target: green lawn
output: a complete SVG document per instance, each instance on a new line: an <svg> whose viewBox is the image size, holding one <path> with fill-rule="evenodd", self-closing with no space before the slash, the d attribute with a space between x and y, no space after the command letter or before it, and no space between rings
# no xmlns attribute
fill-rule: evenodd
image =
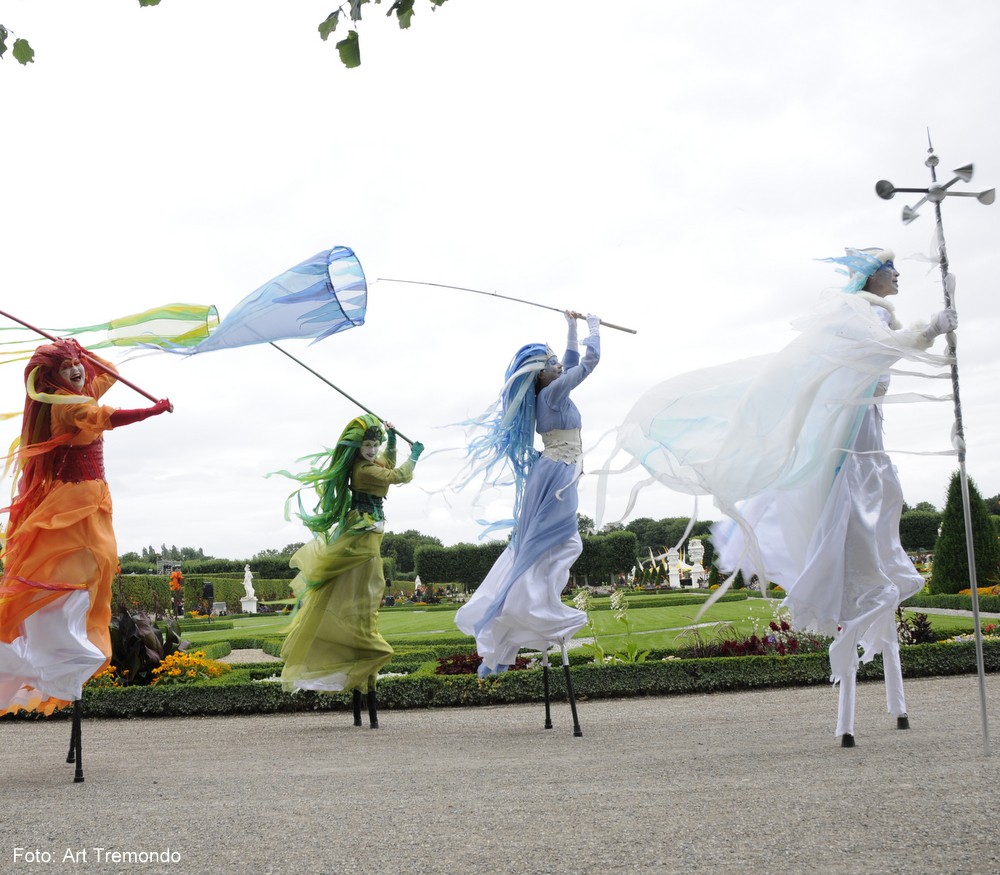
<svg viewBox="0 0 1000 875"><path fill-rule="evenodd" d="M220 618L220 622L231 623L232 629L213 629L211 623L207 623L202 627L205 631L200 631L189 630L182 632L182 638L189 641L196 646L228 640L235 637L243 637L256 635L265 636L281 635L287 630L289 619L287 615L259 615L254 617L234 618Z"/></svg>
<svg viewBox="0 0 1000 875"><path fill-rule="evenodd" d="M679 636L688 637L693 633L686 631L697 624L704 638L712 638L723 626L730 625L741 635L750 635L755 629L766 630L778 605L777 601L758 599L717 603L698 618L698 605L641 608L636 604L641 599L634 599L629 612L633 635L642 649L673 647ZM428 642L442 639L459 640L463 637L454 624L454 610L387 609L379 613L379 629L390 642L400 638L427 638ZM282 635L288 628L289 616L264 615L230 620L234 628L223 630L188 631L183 636L195 646L241 637ZM595 631L606 651L622 648L625 636L624 629L610 610L590 612ZM972 617L929 614L933 628L955 633L972 631ZM585 639L593 634L585 627L576 637Z"/></svg>

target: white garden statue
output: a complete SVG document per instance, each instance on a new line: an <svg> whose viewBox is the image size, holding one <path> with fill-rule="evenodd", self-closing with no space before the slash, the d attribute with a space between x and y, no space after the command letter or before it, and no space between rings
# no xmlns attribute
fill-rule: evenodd
<svg viewBox="0 0 1000 875"><path fill-rule="evenodd" d="M254 591L253 582L253 575L249 565L250 564L246 564L243 582L246 594L240 601L243 613L249 613L256 614L258 601Z"/></svg>
<svg viewBox="0 0 1000 875"><path fill-rule="evenodd" d="M701 582L707 579L707 574L703 565L705 550L703 543L698 539L690 539L688 546L688 558L691 563L691 585L694 587L700 586Z"/></svg>

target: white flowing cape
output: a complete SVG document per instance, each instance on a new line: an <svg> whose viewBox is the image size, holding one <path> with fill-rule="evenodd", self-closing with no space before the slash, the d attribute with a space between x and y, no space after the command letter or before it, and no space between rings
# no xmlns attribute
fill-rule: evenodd
<svg viewBox="0 0 1000 875"><path fill-rule="evenodd" d="M712 495L716 505L733 523L717 526L716 545L731 570L740 567L783 584L804 565L808 544L818 524L839 467L853 444L867 406L877 402L931 399L923 395L874 396L881 377L901 358L938 366L950 363L948 358L924 352L928 342L919 329L895 330L886 326L873 311L873 295L835 292L823 296L815 312L792 323L801 334L781 351L680 375L658 384L641 397L618 430L617 450L624 450L649 472L650 478L682 493ZM768 559L762 556L752 523L742 514L751 499L776 491L784 493L781 544L768 544Z"/></svg>

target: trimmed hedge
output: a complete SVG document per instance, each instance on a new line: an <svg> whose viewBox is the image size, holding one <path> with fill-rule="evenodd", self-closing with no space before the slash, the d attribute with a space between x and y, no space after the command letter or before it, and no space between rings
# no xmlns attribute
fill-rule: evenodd
<svg viewBox="0 0 1000 875"><path fill-rule="evenodd" d="M972 600L971 595L948 594L927 594L919 593L906 600L901 606L905 609L924 607L931 608L954 609L972 611ZM1000 613L1000 596L979 595L979 611L986 613Z"/></svg>
<svg viewBox="0 0 1000 875"><path fill-rule="evenodd" d="M659 661L628 665L573 665L573 684L578 698L616 698L714 693L735 690L823 684L829 683L829 661L824 652L793 656L741 657ZM83 708L88 716L123 718L131 717L242 714L321 710L342 710L350 707L349 694L285 693L277 682L264 680L278 673L277 666L238 666L221 678L190 685L85 689ZM505 673L482 680L474 676L424 675L384 678L379 685L380 706L387 709L492 705L543 700L541 669ZM975 673L975 647L973 642L902 647L903 672L907 678ZM1000 671L1000 641L988 640L983 642L986 671ZM562 670L549 671L553 700L566 699ZM274 639L249 639L232 642L239 647L259 647L269 652L281 643ZM864 680L881 678L881 661L878 657L871 663L862 665L858 675ZM220 642L214 648L228 648L229 642ZM412 654L404 661L413 664Z"/></svg>
<svg viewBox="0 0 1000 875"><path fill-rule="evenodd" d="M117 576L112 588L112 601L115 606L120 597L124 597L130 609L151 613L155 610L170 611L174 594L169 588L169 576L142 574L122 574ZM241 609L240 600L246 595L242 574L236 579L210 574L200 574L193 572L189 576L185 575L182 591L186 611L202 607L202 588L204 583L211 582L214 590L214 601L225 601L229 613L239 613ZM273 601L288 598L290 594L290 580L255 578L253 582L255 594L262 601Z"/></svg>
<svg viewBox="0 0 1000 875"><path fill-rule="evenodd" d="M178 618L177 623L179 628L182 633L198 632L221 631L229 630L234 628L234 623L230 620L217 620L183 619Z"/></svg>

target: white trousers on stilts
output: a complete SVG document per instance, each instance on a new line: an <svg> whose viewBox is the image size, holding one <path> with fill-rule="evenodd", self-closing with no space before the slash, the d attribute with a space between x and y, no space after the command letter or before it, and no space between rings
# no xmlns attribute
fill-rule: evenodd
<svg viewBox="0 0 1000 875"><path fill-rule="evenodd" d="M887 642L882 650L887 710L890 715L897 718L907 714L898 642ZM845 734L854 735L854 727L856 707L856 694L858 661L856 656L851 671L845 672L840 681L837 726L835 737L840 737Z"/></svg>

